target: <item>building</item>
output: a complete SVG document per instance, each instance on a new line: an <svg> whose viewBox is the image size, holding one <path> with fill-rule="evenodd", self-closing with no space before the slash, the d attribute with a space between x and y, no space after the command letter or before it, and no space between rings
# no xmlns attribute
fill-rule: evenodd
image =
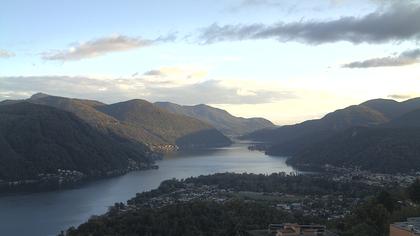
<svg viewBox="0 0 420 236"><path fill-rule="evenodd" d="M268 227L270 232L276 231L277 232L276 236L299 236L303 235L308 236L324 236L326 231L326 227L322 225L303 225L286 223L286 224L279 225L281 224L272 224Z"/></svg>
<svg viewBox="0 0 420 236"><path fill-rule="evenodd" d="M416 217L412 218L408 218L406 222L397 222L390 225L390 236L420 236L420 217Z"/></svg>

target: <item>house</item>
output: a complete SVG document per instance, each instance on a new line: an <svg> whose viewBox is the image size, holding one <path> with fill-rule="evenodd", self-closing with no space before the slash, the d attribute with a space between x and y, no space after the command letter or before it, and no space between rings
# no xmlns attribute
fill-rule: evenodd
<svg viewBox="0 0 420 236"><path fill-rule="evenodd" d="M414 217L412 218L408 218L407 221L403 222L397 222L390 225L390 236L420 236L420 217Z"/></svg>
<svg viewBox="0 0 420 236"><path fill-rule="evenodd" d="M282 228L278 228L277 231L277 236L298 236L302 235L309 236L323 236L325 235L326 227L322 225L304 225L294 224L286 223L288 224L284 224Z"/></svg>

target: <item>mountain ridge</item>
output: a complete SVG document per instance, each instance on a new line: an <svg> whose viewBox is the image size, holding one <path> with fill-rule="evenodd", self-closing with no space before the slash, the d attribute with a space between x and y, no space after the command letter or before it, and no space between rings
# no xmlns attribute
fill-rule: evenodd
<svg viewBox="0 0 420 236"><path fill-rule="evenodd" d="M0 106L0 146L2 151L0 155L0 179L11 181L31 179L37 180L46 174L57 175L58 169L77 171L88 177L106 176L112 173L124 172L134 165L139 167L152 164L153 160L146 149L142 149L137 146L131 146L120 143L101 133L72 113L48 106L35 104L27 102L19 102L19 103Z"/></svg>
<svg viewBox="0 0 420 236"><path fill-rule="evenodd" d="M359 168L370 171L386 173L398 173L411 172L420 170L420 99L411 99L400 103L392 100L376 99L335 111L326 115L322 120L328 121L329 117L339 118L339 122L327 122L329 129L324 129L317 127L305 130L307 132L291 139L272 144L265 150L268 155L286 155L291 157L286 162L300 169L314 169L322 168L326 165L349 168ZM357 117L348 117L349 114L353 115L356 108ZM309 128L314 125L310 121L299 125L309 124ZM367 121L376 121L372 123Z"/></svg>
<svg viewBox="0 0 420 236"><path fill-rule="evenodd" d="M257 117L255 118L249 118L237 117L232 115L228 112L222 109L217 108L204 104L200 104L192 106L187 106L169 102L156 102L154 104L173 113L186 115L197 119L201 120L210 124L226 135L231 136L239 136L263 128L272 127L276 126L270 121L266 119Z"/></svg>
<svg viewBox="0 0 420 236"><path fill-rule="evenodd" d="M39 93L31 97L28 101L39 104L48 105L71 112L75 114L102 132L112 136L123 141L126 140L135 141L141 145L145 144L152 149L156 151L163 152L176 150L177 140L194 132L215 129L204 122L185 116L173 114L162 109L145 100L137 99L111 104L105 104L97 101L53 96L45 94ZM206 145L202 143L198 144L191 139L184 139L181 148L191 147L218 146L230 145L231 141L220 133L212 132L213 139ZM188 140L189 143L184 143Z"/></svg>

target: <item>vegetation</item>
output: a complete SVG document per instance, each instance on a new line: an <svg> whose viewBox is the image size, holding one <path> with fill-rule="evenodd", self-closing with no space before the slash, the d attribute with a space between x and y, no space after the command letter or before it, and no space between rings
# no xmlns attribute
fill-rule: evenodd
<svg viewBox="0 0 420 236"><path fill-rule="evenodd" d="M321 119L306 121L298 124L282 126L276 129L268 129L257 131L243 137L245 139L267 142L273 144L278 144L303 138L308 135L327 132L332 133L345 130L352 127L359 126L371 126L385 123L390 120L383 114L375 110L364 105L355 105L329 113Z"/></svg>
<svg viewBox="0 0 420 236"><path fill-rule="evenodd" d="M71 228L61 234L72 235L209 235L245 235L247 230L267 228L268 224L275 222L319 223L327 225L328 229L344 236L388 236L389 224L395 222L404 220L408 217L420 215L420 207L412 202L418 202L420 187L420 180L414 183L406 189L398 187L383 189L372 188L367 192L368 187L361 184L335 184L332 179L307 175L299 176L287 176L283 174L273 174L268 176L251 174L230 174L226 173L187 179L183 181L173 180L164 181L158 189L139 194L128 202L127 206L121 203L115 204L108 213L102 216L92 217L88 222L81 225L77 228ZM184 188L187 184L210 185L217 185L219 189L232 188L236 191L244 190L262 192L270 191L294 194L302 193L312 195L329 193L344 196L360 196L364 200L353 208L343 219L326 219L306 217L298 213L292 214L273 207L265 201L252 201L235 198L222 203L212 201L198 200L187 202L178 202L158 208L146 207L129 210L130 206L134 206L142 202ZM348 188L353 188L349 192Z"/></svg>
<svg viewBox="0 0 420 236"><path fill-rule="evenodd" d="M202 142L195 143L195 139L187 138L190 136L199 137L200 132L207 130L212 130L212 137L206 139L206 146L223 146L230 145L231 141L225 136L208 124L196 119L187 116L175 114L166 111L146 101L138 99L109 105L95 101L51 96L43 94L37 94L28 99L29 102L51 106L60 109L68 111L73 113L96 129L103 133L112 137L118 141L135 141L140 145L146 144L150 147L160 146L168 144L175 145L179 139L183 139L178 143L187 147L196 146L204 146Z"/></svg>
<svg viewBox="0 0 420 236"><path fill-rule="evenodd" d="M300 168L309 169L317 169L327 164L335 166L352 168L357 167L366 170L385 173L408 172L414 172L420 170L420 114L420 97L403 102L381 99L371 100L356 106L352 106L327 114L323 119L307 121L293 126L284 126L274 130L261 130L245 137L256 140L270 142L269 148L265 148L267 154L276 155L290 156L288 163Z"/></svg>
<svg viewBox="0 0 420 236"><path fill-rule="evenodd" d="M208 124L194 118L169 112L158 107L146 101L137 99L124 102L99 107L98 110L119 120L119 121L127 123L133 126L142 128L160 137L167 143L174 144L178 144L182 147L201 146L223 146L230 145L231 141L218 131ZM203 131L211 131L212 135L207 137L208 132ZM192 136L195 138L188 138L188 136ZM205 138L204 142L200 138Z"/></svg>
<svg viewBox="0 0 420 236"><path fill-rule="evenodd" d="M9 181L33 179L38 179L40 174L56 173L57 169L76 170L88 176L100 176L116 170L124 170L128 168L131 162L140 163L150 163L151 161L147 154L147 149L143 149L136 145L119 143L97 131L73 114L50 107L33 104L25 102L0 106L0 179Z"/></svg>
<svg viewBox="0 0 420 236"><path fill-rule="evenodd" d="M69 229L67 235L71 236L82 235L145 235L162 236L166 235L177 236L187 236L204 235L208 236L231 235L245 235L245 230L252 229L266 228L270 222L296 221L296 219L289 215L264 205L237 200L223 204L205 201L197 201L186 203L180 203L157 209L146 209L122 215L117 214L106 217L92 218L89 222L78 227L78 229Z"/></svg>
<svg viewBox="0 0 420 236"><path fill-rule="evenodd" d="M290 194L315 195L338 194L343 194L355 197L368 195L376 191L377 188L356 182L348 182L346 183L334 181L330 178L326 178L321 175L287 175L283 173L275 173L270 175L254 174L235 174L225 173L223 174L216 174L208 176L200 176L195 178L191 178L184 180L188 183L191 182L191 183L207 185L216 185L220 188L227 189L232 189L236 191L271 192L278 192Z"/></svg>
<svg viewBox="0 0 420 236"><path fill-rule="evenodd" d="M233 136L238 136L242 135L261 129L265 128L274 127L274 124L267 120L262 118L247 118L237 117L233 116L226 111L206 105L202 104L194 106L183 106L176 104L168 102L158 102L154 104L162 108L171 112L184 115L198 119L210 124L226 135Z"/></svg>
<svg viewBox="0 0 420 236"><path fill-rule="evenodd" d="M346 218L334 222L330 222L331 226L335 228L342 236L385 236L389 234L389 223L404 221L409 217L420 216L420 207L409 203L414 200L406 195L410 188L419 188L415 191L420 191L418 183L411 186L407 189L403 189L398 192L389 192L385 190L370 198L365 203L358 205Z"/></svg>
<svg viewBox="0 0 420 236"><path fill-rule="evenodd" d="M363 169L381 173L414 172L420 170L420 128L353 128L337 134L325 140L308 147L288 160L288 163L297 166L309 165L314 166L321 166L327 164L343 167L359 167Z"/></svg>
<svg viewBox="0 0 420 236"><path fill-rule="evenodd" d="M219 202L207 200L196 200L185 202L178 202L160 207L145 207L133 208L133 206L139 206L144 202L184 188L189 185L200 186L200 185L215 186L219 189L231 189L235 192L239 191L274 192L309 195L314 196L328 194L339 196L367 197L380 193L379 189L362 184L352 183L339 183L329 178L308 175L290 176L283 174L262 175L250 174L232 174L226 173L187 179L182 181L173 179L162 182L159 188L148 192L138 194L132 199L128 201L128 205L117 203L106 215L93 217L88 221L77 228L71 228L62 234L71 235L245 235L246 230L265 229L271 223L287 222L310 223L328 223L331 228L344 231L357 230L348 225L353 219L352 214L341 221L330 221L317 217L305 216L298 212L292 213L273 207L269 201L253 201L232 197L229 201ZM374 202L379 206L366 215L362 214L363 207L357 208L354 214L359 216L358 220L366 220L367 226L362 230L370 230L375 227L383 231L382 225L388 222L388 209L378 205L383 203L392 210L396 199L384 194L379 202ZM383 221L374 217L382 217L381 213L386 216ZM373 221L367 221L369 216ZM375 236L379 234L372 234L368 236Z"/></svg>

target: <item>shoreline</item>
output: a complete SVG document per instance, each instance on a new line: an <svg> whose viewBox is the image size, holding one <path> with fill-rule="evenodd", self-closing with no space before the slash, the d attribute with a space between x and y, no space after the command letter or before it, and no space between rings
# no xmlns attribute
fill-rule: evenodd
<svg viewBox="0 0 420 236"><path fill-rule="evenodd" d="M39 179L34 179L22 180L16 181L0 182L0 198L2 197L14 195L38 193L64 190L77 188L84 185L95 181L100 180L122 176L131 172L140 171L150 170L154 170L160 167L154 162L148 165L136 168L130 167L124 170L116 170L110 171L102 175L94 176L88 176L80 172L73 170L63 170L59 169L57 174L41 174L46 177Z"/></svg>

